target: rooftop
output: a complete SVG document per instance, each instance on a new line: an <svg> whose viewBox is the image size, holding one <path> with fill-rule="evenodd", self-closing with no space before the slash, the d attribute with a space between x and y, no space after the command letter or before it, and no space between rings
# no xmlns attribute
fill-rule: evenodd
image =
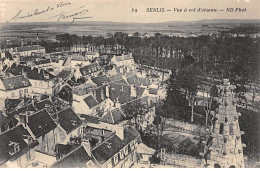
<svg viewBox="0 0 260 171"><path fill-rule="evenodd" d="M46 109L43 109L31 115L30 114L28 118L28 122L27 124L30 129L36 138L37 138L43 135L56 128L57 126L49 114Z"/></svg>

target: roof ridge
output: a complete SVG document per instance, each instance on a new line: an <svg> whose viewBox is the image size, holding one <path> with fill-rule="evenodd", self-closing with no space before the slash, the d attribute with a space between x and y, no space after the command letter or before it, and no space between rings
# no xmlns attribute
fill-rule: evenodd
<svg viewBox="0 0 260 171"><path fill-rule="evenodd" d="M9 129L5 130L5 131L0 133L0 136L6 133L7 132L12 130L20 126L21 125L23 124L18 122L19 123L15 126ZM24 129L25 129L25 128L24 127Z"/></svg>
<svg viewBox="0 0 260 171"><path fill-rule="evenodd" d="M110 139L115 136L117 137L115 133L112 134L112 135L100 143L96 145L98 146L95 146L95 147L91 149L91 152L101 145L108 141Z"/></svg>
<svg viewBox="0 0 260 171"><path fill-rule="evenodd" d="M68 153L62 158L58 160L55 161L51 166L52 166L57 163L59 162L74 152L78 150L82 147L84 148L83 145L80 145ZM91 156L90 155L90 157L91 157Z"/></svg>

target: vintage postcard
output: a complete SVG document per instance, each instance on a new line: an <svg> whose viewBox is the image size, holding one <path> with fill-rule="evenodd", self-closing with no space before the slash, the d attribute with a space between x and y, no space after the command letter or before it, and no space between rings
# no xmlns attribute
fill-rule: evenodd
<svg viewBox="0 0 260 171"><path fill-rule="evenodd" d="M7 168L260 168L260 0L109 0L0 0L0 168Z"/></svg>

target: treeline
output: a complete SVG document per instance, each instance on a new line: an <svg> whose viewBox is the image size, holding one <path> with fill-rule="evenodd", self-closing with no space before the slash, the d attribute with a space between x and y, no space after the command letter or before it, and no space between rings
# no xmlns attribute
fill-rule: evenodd
<svg viewBox="0 0 260 171"><path fill-rule="evenodd" d="M137 32L130 36L126 33L120 32L113 33L115 34L109 33L105 37L99 36L83 36L71 35L67 33L58 35L56 37L56 42L48 42L42 41L40 44L46 48L47 52L56 51L57 49L69 51L71 46L76 46L87 45L95 47L100 51L105 48L111 49L113 54L132 52L136 62L153 66L170 67L168 58L180 59L191 55L197 62L199 66L205 75L221 79L225 77L229 78L231 80L240 79L241 82L247 82L249 77L252 81L256 79L258 74L257 70L259 65L260 47L259 38L253 38L246 34L242 37L237 36L235 37L227 33L223 33L216 35L203 35L196 37L180 37L163 35L159 33L155 33L152 37L141 37L140 33ZM173 64L176 70L176 60L174 60L175 64Z"/></svg>

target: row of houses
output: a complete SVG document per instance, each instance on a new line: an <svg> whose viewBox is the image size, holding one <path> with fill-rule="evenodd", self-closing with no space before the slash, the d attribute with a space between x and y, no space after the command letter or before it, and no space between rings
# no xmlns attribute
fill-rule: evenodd
<svg viewBox="0 0 260 171"><path fill-rule="evenodd" d="M112 56L110 59L103 56L98 57L96 53L88 53L81 60L77 59L80 55L68 56L64 58L58 56L58 61L46 60L36 60L31 64L19 64L12 59L3 59L0 81L0 93L4 95L1 100L1 127L0 138L2 143L0 148L3 153L0 163L3 167L112 167L131 167L140 161L140 155L144 155L147 161L153 153L145 154L144 151L149 150L143 143L139 149L141 141L140 135L137 130L145 128L153 123L155 112L155 105L159 98L163 98L160 87L152 79L144 77L137 72L137 67L131 54L119 56ZM146 109L146 113L141 113L134 117L127 107L139 104ZM112 67L107 68L107 64Z"/></svg>

